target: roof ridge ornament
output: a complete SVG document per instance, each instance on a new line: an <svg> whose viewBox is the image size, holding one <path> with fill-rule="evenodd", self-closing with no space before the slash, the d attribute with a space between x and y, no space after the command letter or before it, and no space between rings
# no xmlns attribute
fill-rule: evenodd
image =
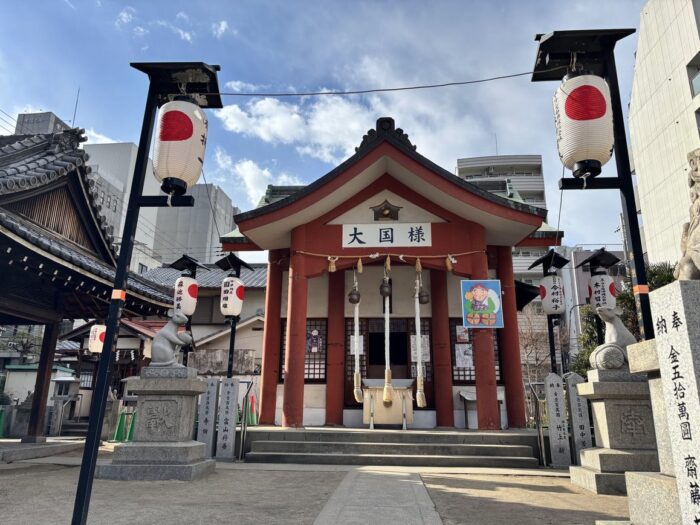
<svg viewBox="0 0 700 525"><path fill-rule="evenodd" d="M412 150L416 150L416 146L411 143L406 133L400 128L396 128L394 119L390 117L380 117L376 122L376 129L371 129L365 134L359 147L355 148L355 152L357 153L367 147L372 143L385 137L392 137L407 146Z"/></svg>

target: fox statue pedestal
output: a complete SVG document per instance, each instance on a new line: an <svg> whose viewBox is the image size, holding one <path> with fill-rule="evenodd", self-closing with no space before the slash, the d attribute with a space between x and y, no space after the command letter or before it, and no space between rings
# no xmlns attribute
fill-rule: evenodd
<svg viewBox="0 0 700 525"><path fill-rule="evenodd" d="M142 368L141 377L130 384L130 391L138 395L134 441L115 446L112 464L96 466L95 478L122 480L193 480L207 475L214 471L216 461L206 458L205 444L192 440L198 396L206 391L206 383L197 378L197 369L180 366L150 367Z"/></svg>

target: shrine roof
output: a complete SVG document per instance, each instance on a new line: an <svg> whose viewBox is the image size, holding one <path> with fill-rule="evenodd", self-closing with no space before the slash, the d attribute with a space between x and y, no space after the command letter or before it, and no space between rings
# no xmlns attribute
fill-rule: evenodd
<svg viewBox="0 0 700 525"><path fill-rule="evenodd" d="M354 155L329 172L307 186L269 186L257 208L236 215L234 219L242 235L226 235L220 240L231 243L256 243L262 249L282 248L288 246L288 236L291 229L326 213L361 189L370 185L379 177L387 173L420 194L438 202L451 212L473 221L485 224L487 228L487 238L494 244L514 244L538 228L548 211L513 199L494 194L460 178L419 154L402 129L395 127L392 118L380 118L375 129L369 130ZM277 223L276 232L270 232L272 223ZM427 177L436 179L428 182Z"/></svg>
<svg viewBox="0 0 700 525"><path fill-rule="evenodd" d="M267 272L267 263L251 263L252 271L242 267L240 277L243 281L246 288L263 288L266 286ZM220 288L224 278L228 276L230 272L222 270L214 264L205 264L209 271L198 272L196 278L200 288ZM175 281L183 272L170 267L160 267L151 269L143 274L144 278L164 286L172 287Z"/></svg>

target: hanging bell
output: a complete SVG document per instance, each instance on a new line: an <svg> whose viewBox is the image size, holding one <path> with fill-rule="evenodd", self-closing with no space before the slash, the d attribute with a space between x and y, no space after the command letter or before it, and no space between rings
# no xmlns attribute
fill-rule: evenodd
<svg viewBox="0 0 700 525"><path fill-rule="evenodd" d="M357 288L353 288L348 294L348 300L350 304L359 304L360 302L361 296L359 291Z"/></svg>
<svg viewBox="0 0 700 525"><path fill-rule="evenodd" d="M391 287L391 285L388 280L389 279L385 278L380 286L379 290L381 297L390 297L392 292Z"/></svg>
<svg viewBox="0 0 700 525"><path fill-rule="evenodd" d="M419 304L428 304L430 300L428 292L427 292L422 288L420 288L418 295Z"/></svg>

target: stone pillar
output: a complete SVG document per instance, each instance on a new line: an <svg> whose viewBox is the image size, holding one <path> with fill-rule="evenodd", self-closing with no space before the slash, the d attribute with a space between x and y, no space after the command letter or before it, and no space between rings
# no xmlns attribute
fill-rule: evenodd
<svg viewBox="0 0 700 525"><path fill-rule="evenodd" d="M47 441L44 432L45 416L48 397L51 386L50 382L53 365L55 350L59 333L59 323L56 322L45 325L40 356L32 402L32 408L28 426L27 435L22 437L22 442L34 443Z"/></svg>
<svg viewBox="0 0 700 525"><path fill-rule="evenodd" d="M644 375L632 374L626 368L617 370L589 370L588 375L588 382L577 385L578 394L591 402L596 440L596 447L583 450L580 455L580 466L570 467L571 482L598 494L626 494L625 472L636 471L658 471L658 460L656 450L656 443L648 384Z"/></svg>
<svg viewBox="0 0 700 525"><path fill-rule="evenodd" d="M454 417L452 371L452 356L450 340L446 271L430 269L432 312L432 329L434 387L437 427L454 427Z"/></svg>
<svg viewBox="0 0 700 525"><path fill-rule="evenodd" d="M501 371L505 386L505 397L509 428L522 428L526 427L525 404L525 399L519 338L515 286L512 261L512 248L508 246L498 246L497 251L498 264L497 272L502 288L502 303L504 326L500 332Z"/></svg>
<svg viewBox="0 0 700 525"><path fill-rule="evenodd" d="M345 383L345 316L344 312L345 298L345 271L337 271L328 274L328 327L326 351L326 424L343 425L343 414Z"/></svg>
<svg viewBox="0 0 700 525"><path fill-rule="evenodd" d="M96 465L95 478L118 480L193 480L213 472L216 461L206 458L206 447L204 443L192 440L198 396L207 390L206 383L197 378L197 369L178 366L166 367L146 367L142 369L140 379L130 382L130 391L138 395L134 441L115 446L112 464Z"/></svg>
<svg viewBox="0 0 700 525"><path fill-rule="evenodd" d="M274 425L275 419L277 388L279 377L281 334L281 321L280 317L283 267L279 262L283 254L283 250L269 250L265 311L260 396L260 425Z"/></svg>
<svg viewBox="0 0 700 525"><path fill-rule="evenodd" d="M303 427L304 377L304 369L306 345L306 331L308 283L305 271L305 256L295 252L295 246L301 246L304 233L302 229L296 228L292 233L292 251L289 272L286 342L284 390L282 425L289 427Z"/></svg>
<svg viewBox="0 0 700 525"><path fill-rule="evenodd" d="M497 396L493 334L493 329L473 329L473 348L475 372L477 417L479 430L500 430L500 417ZM488 268L487 257L484 253L473 255L473 279L488 279Z"/></svg>

